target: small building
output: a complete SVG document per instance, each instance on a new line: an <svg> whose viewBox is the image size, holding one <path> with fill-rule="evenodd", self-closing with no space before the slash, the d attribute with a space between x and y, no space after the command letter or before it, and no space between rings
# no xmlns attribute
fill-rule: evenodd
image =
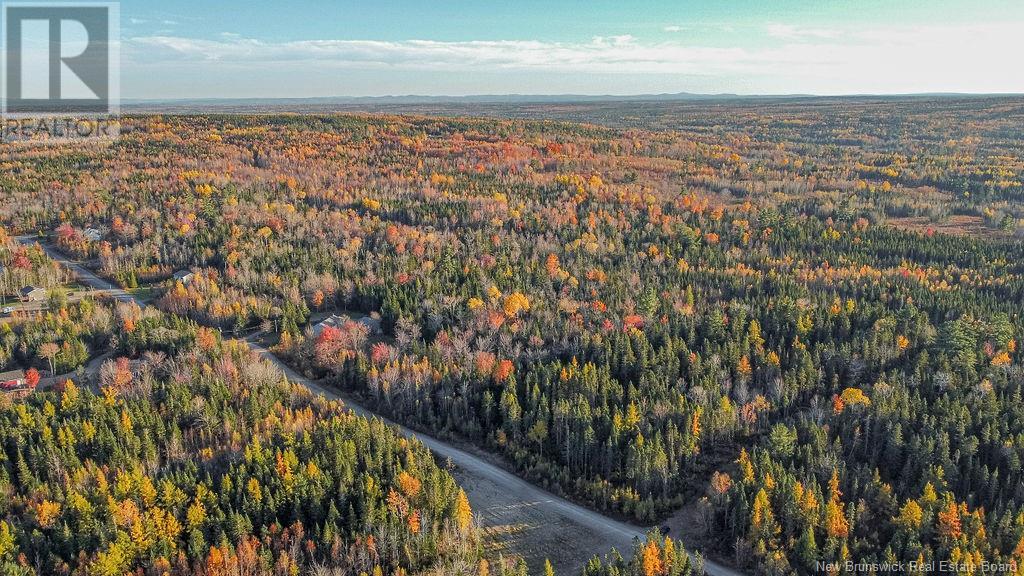
<svg viewBox="0 0 1024 576"><path fill-rule="evenodd" d="M26 386L25 373L21 370L14 370L0 373L0 389L7 391L20 389Z"/></svg>
<svg viewBox="0 0 1024 576"><path fill-rule="evenodd" d="M104 235L103 231L99 229L90 227L91 228L86 228L83 232L83 237L88 240L92 242L98 241L102 239Z"/></svg>
<svg viewBox="0 0 1024 576"><path fill-rule="evenodd" d="M353 322L365 328L369 335L378 335L382 333L381 321L377 318L370 316L364 316L355 320L347 316L342 315L332 314L331 316L316 324L311 328L312 337L319 337L325 328L329 327L337 329L342 329L346 323Z"/></svg>
<svg viewBox="0 0 1024 576"><path fill-rule="evenodd" d="M357 320L358 323L366 327L370 335L380 335L382 331L381 321L378 319L371 316L363 316Z"/></svg>
<svg viewBox="0 0 1024 576"><path fill-rule="evenodd" d="M342 316L332 314L332 315L315 325L311 329L313 337L319 337L326 327L340 329L345 322L349 321L349 318Z"/></svg>
<svg viewBox="0 0 1024 576"><path fill-rule="evenodd" d="M27 286L20 289L19 294L21 300L28 302L45 300L47 296L46 290L42 288L34 286Z"/></svg>
<svg viewBox="0 0 1024 576"><path fill-rule="evenodd" d="M17 370L0 373L0 393L15 398L21 398L26 397L34 391L28 384L25 373L21 370Z"/></svg>
<svg viewBox="0 0 1024 576"><path fill-rule="evenodd" d="M194 277L194 273L190 271L186 270L182 270L174 273L173 277L176 282L181 282L184 286L190 283Z"/></svg>

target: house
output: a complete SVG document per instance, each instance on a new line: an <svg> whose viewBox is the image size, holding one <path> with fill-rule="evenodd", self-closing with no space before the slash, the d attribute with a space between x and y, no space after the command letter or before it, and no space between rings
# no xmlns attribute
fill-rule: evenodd
<svg viewBox="0 0 1024 576"><path fill-rule="evenodd" d="M25 373L21 370L16 370L7 372L0 373L0 393L8 395L17 398L28 396L33 392L33 388L28 385Z"/></svg>
<svg viewBox="0 0 1024 576"><path fill-rule="evenodd" d="M99 229L90 227L85 229L83 233L84 238L90 241L95 242L101 240L104 235L103 231Z"/></svg>
<svg viewBox="0 0 1024 576"><path fill-rule="evenodd" d="M16 390L25 387L26 384L24 371L20 370L14 370L0 373L0 389L5 391Z"/></svg>
<svg viewBox="0 0 1024 576"><path fill-rule="evenodd" d="M319 337L326 327L340 329L343 324L350 320L346 316L332 315L311 328L313 337Z"/></svg>
<svg viewBox="0 0 1024 576"><path fill-rule="evenodd" d="M377 318L370 316L363 316L357 320L358 323L366 327L370 335L380 335L382 332L381 321Z"/></svg>
<svg viewBox="0 0 1024 576"><path fill-rule="evenodd" d="M313 337L319 337L323 330L328 327L340 329L347 323L352 322L351 318L347 316L333 314L317 324L313 326L311 330ZM379 319L369 316L364 316L354 321L365 328L370 335L378 335L382 333L381 323Z"/></svg>
<svg viewBox="0 0 1024 576"><path fill-rule="evenodd" d="M21 300L30 302L33 301L42 301L46 299L48 293L43 288L32 286L27 286L20 289L19 294Z"/></svg>
<svg viewBox="0 0 1024 576"><path fill-rule="evenodd" d="M194 277L194 273L190 271L184 270L174 272L173 277L176 282L180 282L184 285L189 284Z"/></svg>

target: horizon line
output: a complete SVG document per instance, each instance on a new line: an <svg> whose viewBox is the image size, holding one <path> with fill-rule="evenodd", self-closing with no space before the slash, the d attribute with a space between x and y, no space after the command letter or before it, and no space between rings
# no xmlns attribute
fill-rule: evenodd
<svg viewBox="0 0 1024 576"><path fill-rule="evenodd" d="M724 92L710 93L688 92L635 93L623 94L599 93L477 93L461 95L451 94L403 94L304 96L205 96L170 98L120 98L121 104L196 102L263 101L304 101L327 100L354 101L379 100L461 100L484 99L564 99L620 100L661 98L666 99L727 99L731 98L750 99L772 99L795 98L817 99L834 98L867 98L872 97L887 98L910 97L1024 97L1024 92L974 92L953 91L949 92L909 92L875 93L870 92L835 94L803 93L742 93Z"/></svg>

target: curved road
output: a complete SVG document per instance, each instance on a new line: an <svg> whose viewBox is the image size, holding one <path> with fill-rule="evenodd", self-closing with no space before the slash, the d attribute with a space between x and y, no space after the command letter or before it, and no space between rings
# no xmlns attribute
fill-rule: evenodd
<svg viewBox="0 0 1024 576"><path fill-rule="evenodd" d="M141 307L145 307L146 303L137 299L125 290L97 276L78 262L71 260L48 244L40 242L36 236L19 236L15 239L21 244L27 246L38 244L50 258L68 269L77 276L78 281L119 301L126 302L134 302Z"/></svg>
<svg viewBox="0 0 1024 576"><path fill-rule="evenodd" d="M644 537L646 530L613 519L552 494L477 456L428 435L411 430L361 406L333 390L325 388L296 372L268 350L256 342L246 339L247 344L257 353L281 369L288 379L305 387L314 393L341 400L355 413L368 418L376 417L397 428L404 436L416 438L423 443L439 458L447 459L455 468L453 474L466 491L474 510L487 534L489 553L521 554L530 561L531 572L540 573L544 558L549 558L561 574L570 576L578 573L593 554L605 555L613 546L627 556L636 539ZM71 260L47 244L39 243L47 255L76 274L79 281L122 302L133 302L142 307L148 305L124 290L100 278L79 263ZM703 566L709 576L745 576L739 572L706 559ZM38 243L37 237L23 236L16 239L26 245Z"/></svg>

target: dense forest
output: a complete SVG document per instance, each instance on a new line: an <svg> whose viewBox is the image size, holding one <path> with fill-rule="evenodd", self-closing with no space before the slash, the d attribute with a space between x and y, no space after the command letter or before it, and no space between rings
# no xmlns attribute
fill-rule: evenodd
<svg viewBox="0 0 1024 576"><path fill-rule="evenodd" d="M4 493L0 510L0 557L8 573L121 575L141 567L151 574L270 574L328 566L339 575L403 568L417 572L472 560L476 545L471 512L463 492L422 446L398 437L381 423L354 417L336 404L287 388L276 369L251 358L247 347L220 342L214 331L157 317L139 318L120 350L127 353L136 339L150 341L143 354L127 362L113 361L112 377L95 393L69 382L58 392L33 395L29 400L0 406L0 492Z"/></svg>
<svg viewBox="0 0 1024 576"><path fill-rule="evenodd" d="M235 334L262 329L292 365L327 379L405 424L466 440L501 455L525 477L600 509L652 524L682 509L697 520L688 535L718 555L763 573L812 573L816 562L910 560L976 563L1024 560L1020 335L1024 282L1022 255L1024 103L1013 99L940 100L914 104L897 101L841 105L687 108L678 116L646 110L628 127L546 121L351 115L138 117L126 120L120 141L107 148L51 148L5 152L1 217L10 234L43 232L59 247L126 287L153 286L162 310ZM295 511L263 511L247 534L300 520L316 545L307 562L324 561L326 511ZM452 541L423 550L403 537L391 543L407 553L382 567L419 569L452 555ZM445 535L454 485L446 500L420 504L425 525ZM333 519L333 535L355 542L364 508ZM191 451L224 449L223 414ZM237 533L202 530L204 540L238 545ZM332 313L352 319L314 332L309 327ZM381 317L381 334L353 319L372 313ZM224 516L246 505L243 499L216 503ZM208 375L197 373L188 394L200 394ZM152 391L178 384L154 376ZM249 470L221 473L247 483ZM206 481L198 468L181 483ZM88 240L86 228L102 229L101 240ZM182 269L194 273L186 282L171 276ZM179 548L190 563L188 533Z"/></svg>
<svg viewBox="0 0 1024 576"><path fill-rule="evenodd" d="M47 258L44 252L38 247L19 246L6 230L0 227L0 302L6 303L12 301L20 288L31 285L46 289L51 289L65 284L69 279L68 273L54 262Z"/></svg>
<svg viewBox="0 0 1024 576"><path fill-rule="evenodd" d="M278 371L237 342L221 342L215 331L154 313L140 318L129 306L109 313L132 325L131 335L114 344L116 353L125 353L102 372L97 393L68 381L58 389L17 402L0 396L0 494L0 562L5 574L164 574L416 574L489 573L489 563L480 557L477 532L466 496L421 444L399 437L382 423L354 416L339 405L285 384ZM654 562L666 574L689 574L690 560L672 541L653 535L629 562L613 552L604 563L594 558L586 574L639 573ZM495 574L525 574L520 562L497 563Z"/></svg>

